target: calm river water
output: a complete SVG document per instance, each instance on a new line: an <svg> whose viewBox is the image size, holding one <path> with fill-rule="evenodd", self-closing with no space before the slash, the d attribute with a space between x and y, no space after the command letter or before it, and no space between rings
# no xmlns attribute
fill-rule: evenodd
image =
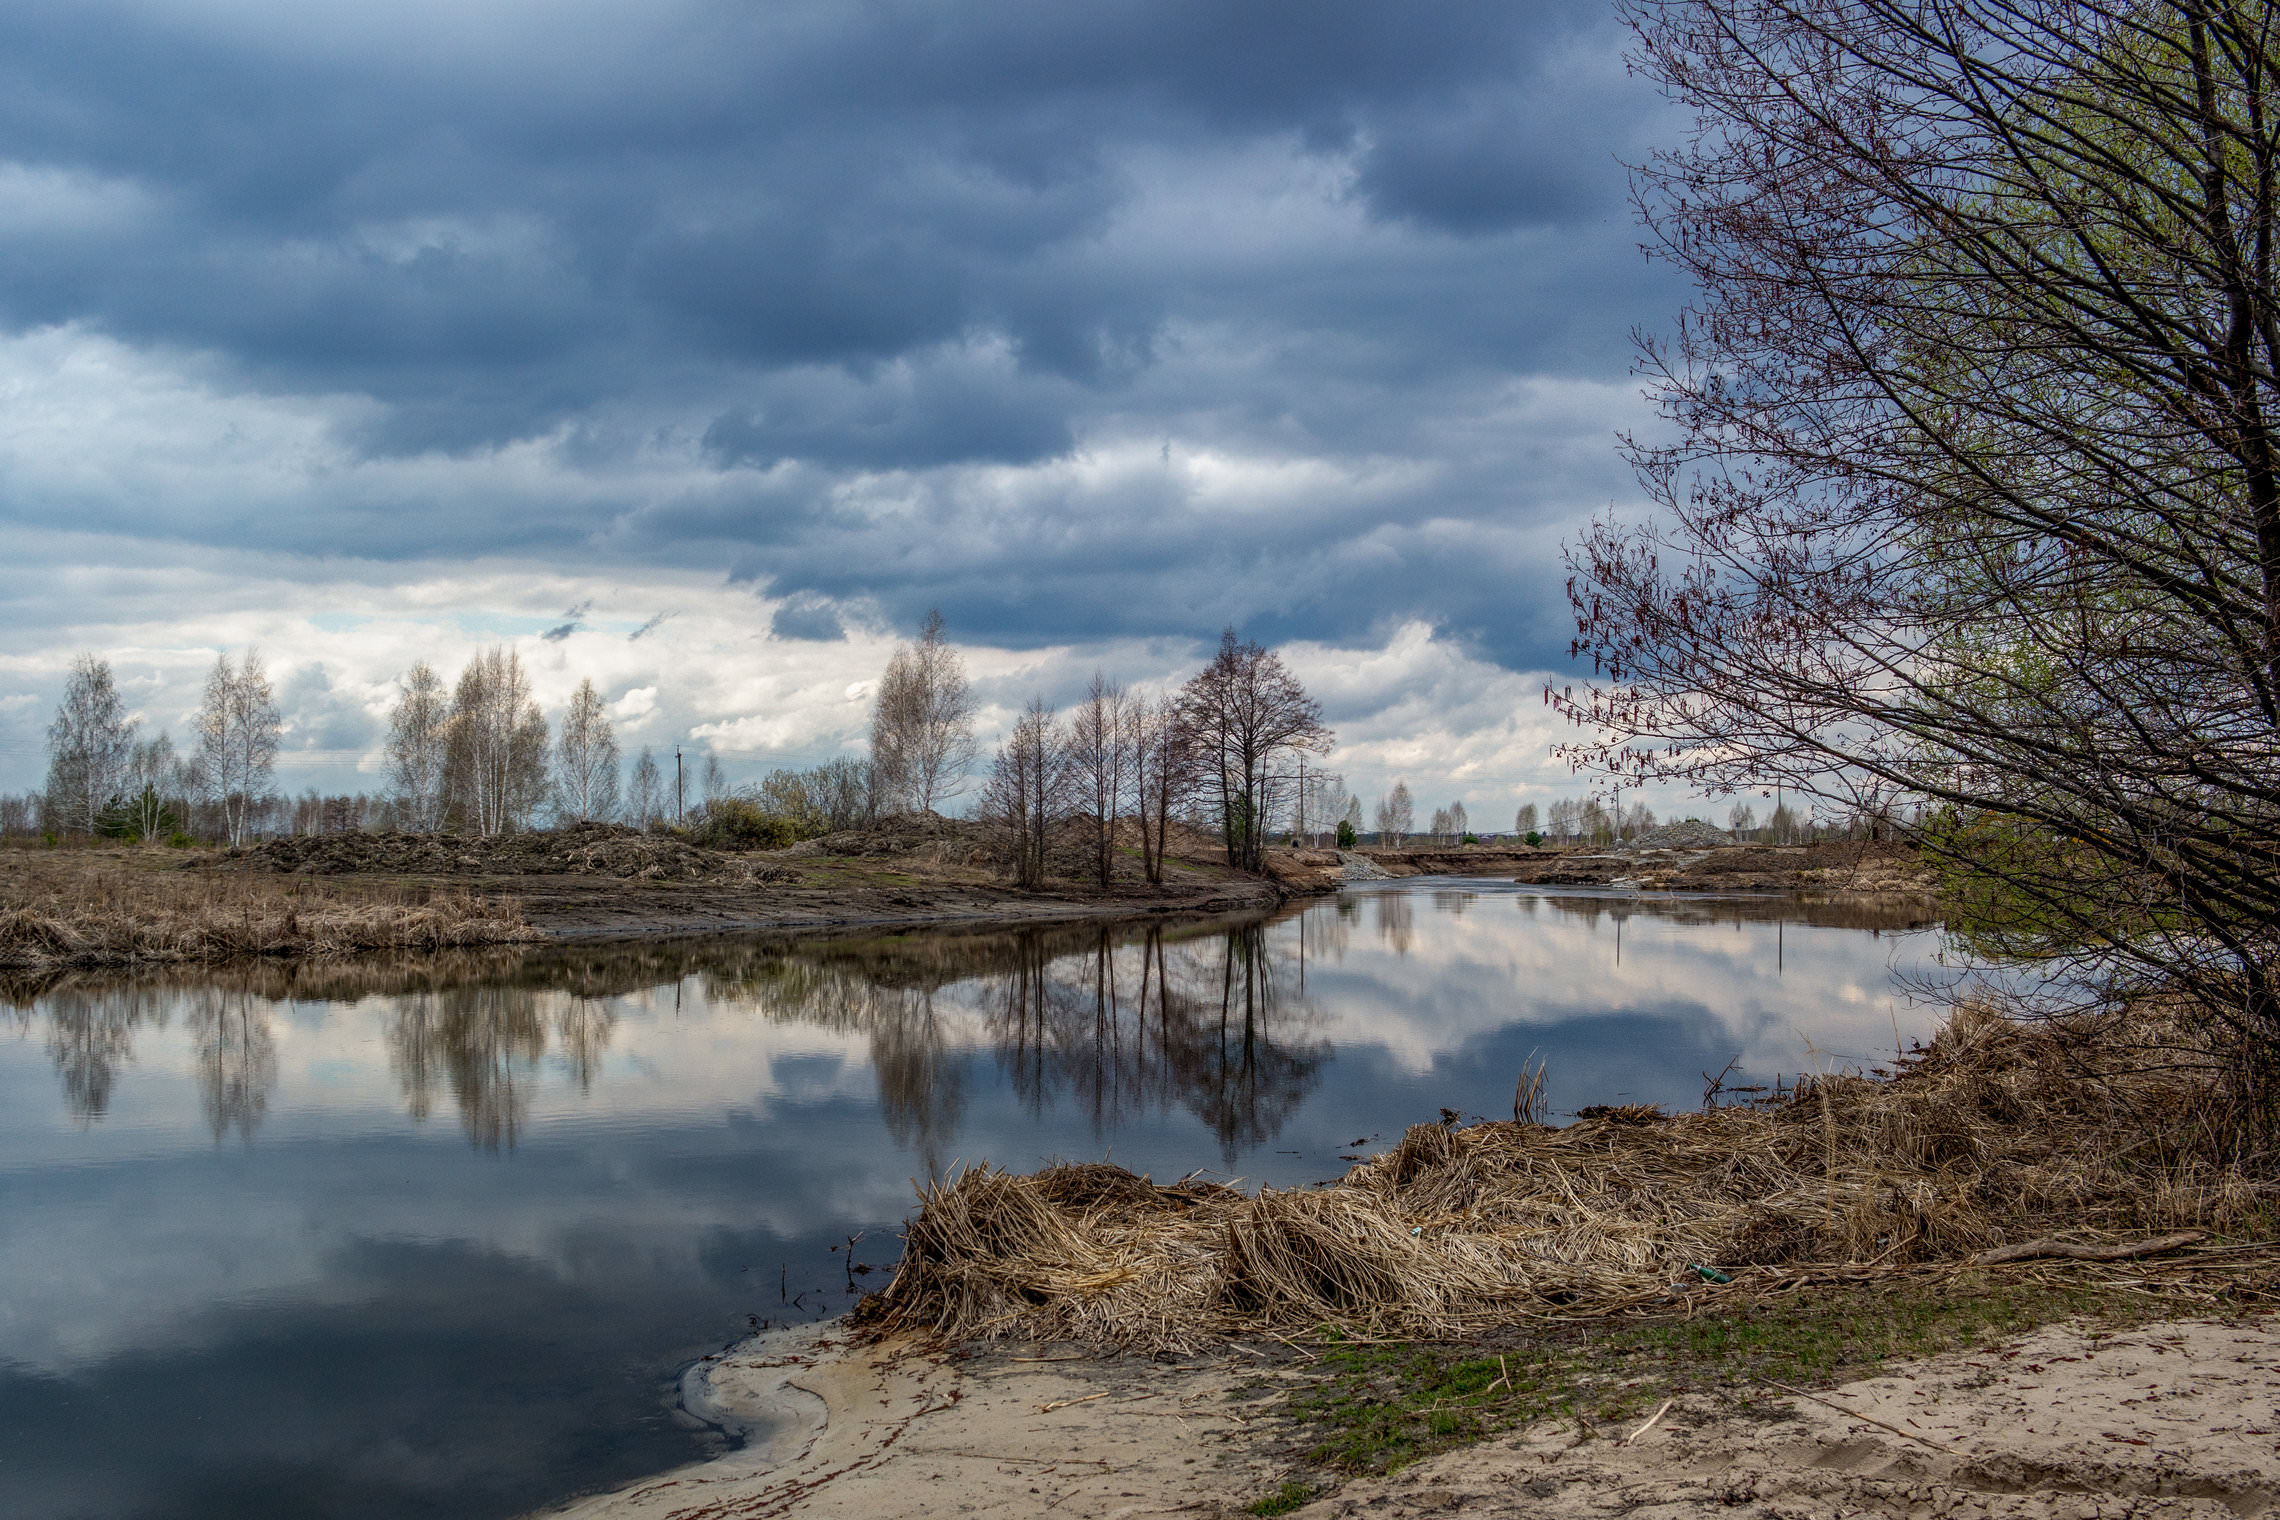
<svg viewBox="0 0 2280 1520"><path fill-rule="evenodd" d="M1605 899L1480 881L1423 880L1364 888L1262 921L902 937L858 943L710 941L487 954L388 967L268 969L190 980L1 986L0 1157L0 1516L45 1517L499 1517L701 1456L722 1440L676 1407L680 1370L759 1325L835 1314L884 1278L917 1179L982 1159L1010 1168L1104 1156L1164 1180L1205 1166L1258 1184L1320 1180L1441 1109L1506 1116L1521 1064L1543 1059L1555 1109L1616 1100L1696 1105L1708 1074L1740 1060L1732 1082L1881 1059L1930 1021L1894 984L1937 950L1905 915L1754 900Z"/></svg>

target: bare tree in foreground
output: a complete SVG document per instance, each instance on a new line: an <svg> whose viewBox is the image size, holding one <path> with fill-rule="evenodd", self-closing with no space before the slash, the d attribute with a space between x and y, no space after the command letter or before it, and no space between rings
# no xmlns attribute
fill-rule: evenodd
<svg viewBox="0 0 2280 1520"><path fill-rule="evenodd" d="M59 827L93 835L103 808L123 789L133 746L134 723L127 715L108 662L90 653L75 658L64 693L48 730L49 770L46 791L46 806Z"/></svg>
<svg viewBox="0 0 2280 1520"><path fill-rule="evenodd" d="M233 668L226 653L218 656L207 682L198 723L200 744L198 770L207 796L221 809L227 840L233 848L244 844L251 817L269 797L282 730L282 717L258 650L248 649L240 666Z"/></svg>
<svg viewBox="0 0 2280 1520"><path fill-rule="evenodd" d="M386 746L386 770L390 791L403 827L409 832L432 833L441 827L443 807L450 709L442 681L429 663L417 662L399 681L399 696L392 709Z"/></svg>
<svg viewBox="0 0 2280 1520"><path fill-rule="evenodd" d="M2269 1094L2280 1054L2280 284L2280 35L2271 6L2214 0L2009 4L1988 0L1624 0L1639 66L1695 115L1693 136L1640 173L1655 248L1694 276L1701 294L1670 342L1645 349L1671 438L1630 448L1663 518L1646 528L1600 523L1570 551L1579 640L1603 678L1552 698L1592 732L1572 756L1624 778L1721 791L1778 785L1854 812L1909 798L1933 805L1921 842L1951 868L1980 948L2037 960L2080 996L2174 990L2235 1041L2248 1085Z"/></svg>
<svg viewBox="0 0 2280 1520"><path fill-rule="evenodd" d="M875 695L871 731L872 762L886 806L893 811L932 811L959 793L980 752L974 732L975 704L962 656L946 641L940 611L929 612L917 643L899 648L891 658Z"/></svg>
<svg viewBox="0 0 2280 1520"><path fill-rule="evenodd" d="M613 819L618 809L620 764L614 733L600 695L590 679L581 680L562 722L555 758L555 791L557 818L567 822Z"/></svg>
<svg viewBox="0 0 2280 1520"><path fill-rule="evenodd" d="M1263 864L1268 823L1275 814L1278 796L1296 780L1277 769L1296 752L1328 750L1333 735L1321 720L1321 709L1277 655L1255 642L1239 641L1233 628L1226 629L1215 658L1182 689L1182 715L1207 779L1215 788L1230 865L1256 872Z"/></svg>

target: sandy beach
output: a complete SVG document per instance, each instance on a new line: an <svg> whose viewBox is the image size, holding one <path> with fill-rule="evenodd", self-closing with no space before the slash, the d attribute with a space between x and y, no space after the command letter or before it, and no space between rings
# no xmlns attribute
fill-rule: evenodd
<svg viewBox="0 0 2280 1520"><path fill-rule="evenodd" d="M2050 1326L2008 1344L1948 1354L1803 1396L1751 1385L1679 1399L1638 1434L1551 1420L1422 1461L1390 1477L1354 1479L1290 1511L1311 1520L1362 1514L1668 1520L1719 1515L1976 1515L2062 1520L2098 1515L2252 1517L2280 1498L2280 1328L2264 1318L2168 1320L2117 1332L2078 1322ZM1088 1520L1240 1514L1283 1484L1274 1436L1278 1384L1308 1377L1304 1363L1271 1365L1238 1348L1181 1362L1085 1355L1069 1347L1026 1346L957 1353L895 1341L864 1347L829 1328L763 1337L702 1367L697 1401L716 1418L766 1431L742 1451L545 1512L579 1520L719 1520L776 1517L1084 1516Z"/></svg>

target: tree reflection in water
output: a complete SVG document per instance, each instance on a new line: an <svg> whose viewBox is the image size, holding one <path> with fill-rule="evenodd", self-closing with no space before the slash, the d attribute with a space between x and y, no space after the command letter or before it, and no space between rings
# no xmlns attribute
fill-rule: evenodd
<svg viewBox="0 0 2280 1520"><path fill-rule="evenodd" d="M164 1028L171 997L150 986L130 984L110 987L58 989L43 1000L49 1053L63 1090L67 1110L82 1127L93 1123L107 1112L121 1067L132 1060L135 1035L140 1027Z"/></svg>
<svg viewBox="0 0 2280 1520"><path fill-rule="evenodd" d="M992 1046L1016 1096L1034 1112L1068 1100L1088 1114L1098 1135L1142 1113L1184 1106L1210 1126L1228 1156L1278 1130L1318 1079L1328 1044L1299 1038L1311 1013L1296 992L1296 956L1271 949L1263 921L1178 933L1161 927L1095 926L903 941L793 946L707 971L706 993L717 1002L746 1001L769 1018L867 1036L884 1116L896 1143L918 1151L930 1176L936 1176L968 1105L966 1053L980 1043Z"/></svg>
<svg viewBox="0 0 2280 1520"><path fill-rule="evenodd" d="M582 1095L589 1094L616 1026L617 1013L609 1002L596 998L572 995L558 1009L555 1018L555 1036L561 1056Z"/></svg>
<svg viewBox="0 0 2280 1520"><path fill-rule="evenodd" d="M1183 1107L1207 1124L1228 1157L1277 1133L1318 1080L1329 1046L1304 1034L1313 1015L1302 994L1305 954L1341 951L1353 916L1343 907L1338 921L1270 939L1263 919L1178 929L1095 926L853 942L742 941L300 968L252 967L199 982L126 980L96 987L54 982L7 1001L29 1019L38 1007L69 1109L84 1124L102 1117L141 1026L163 1027L171 1007L183 1007L207 1119L217 1139L233 1131L249 1141L263 1121L279 1072L270 1019L279 1002L385 997L388 1063L413 1118L426 1119L447 1092L472 1145L511 1151L524 1130L550 1049L582 1093L591 1091L617 1026L617 999L678 985L693 972L712 1001L752 1003L769 1017L863 1036L890 1134L937 1175L969 1107L970 1054L992 1046L1018 1100L1035 1110L1070 1102L1103 1134L1134 1117Z"/></svg>
<svg viewBox="0 0 2280 1520"><path fill-rule="evenodd" d="M398 1000L389 1027L390 1061L415 1119L431 1113L438 1088L449 1086L471 1144L486 1149L513 1148L520 1133L547 1044L547 1021L541 1000L550 995L532 987L475 985L411 994Z"/></svg>
<svg viewBox="0 0 2280 1520"><path fill-rule="evenodd" d="M1413 904L1410 896L1401 892L1384 892L1372 895L1372 902L1378 935L1397 956L1407 956L1414 934Z"/></svg>
<svg viewBox="0 0 2280 1520"><path fill-rule="evenodd" d="M188 1013L204 1111L217 1143L233 1128L247 1144L265 1116L269 1095L277 1080L277 1058L267 1003L243 989L198 988Z"/></svg>
<svg viewBox="0 0 2280 1520"><path fill-rule="evenodd" d="M1240 1149L1275 1134L1314 1084L1328 1055L1327 1044L1293 1039L1307 1012L1293 990L1297 972L1289 957L1271 954L1264 924L1253 922L1208 935L1175 938L1155 926L1136 939L1107 926L1090 931L1091 944L1072 948L1064 936L1033 935L1018 943L1008 969L979 978L984 1026L1016 1093L1034 1113L1067 1099L1087 1113L1097 1136L1142 1113L1185 1106L1210 1128L1230 1162Z"/></svg>

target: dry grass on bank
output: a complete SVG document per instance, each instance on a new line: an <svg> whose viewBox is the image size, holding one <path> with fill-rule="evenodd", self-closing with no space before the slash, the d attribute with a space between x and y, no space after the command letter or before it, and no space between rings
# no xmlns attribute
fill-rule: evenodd
<svg viewBox="0 0 2280 1520"><path fill-rule="evenodd" d="M1414 1126L1396 1148L1323 1187L1244 1193L1200 1181L1165 1188L1106 1164L1062 1166L1024 1177L981 1166L925 1192L896 1279L858 1313L874 1328L1183 1350L1228 1335L1338 1327L1347 1335L1442 1339L1525 1318L1590 1316L1669 1303L1713 1267L1756 1289L1823 1275L1906 1271L2045 1236L2089 1243L2190 1226L2231 1233L2269 1229L2276 1199L2270 1184L2232 1164L2218 1087L2205 1071L2146 1068L2135 1056L2153 1032L2113 1018L2066 1029L2021 1025L1966 1009L1889 1079L1844 1075L1815 1080L1774 1104L1665 1117L1645 1109L1603 1111L1561 1129L1522 1123Z"/></svg>
<svg viewBox="0 0 2280 1520"><path fill-rule="evenodd" d="M0 968L19 970L204 962L240 957L313 957L528 942L540 937L515 910L468 895L335 889L313 883L206 873L127 849L13 855L0 865Z"/></svg>

